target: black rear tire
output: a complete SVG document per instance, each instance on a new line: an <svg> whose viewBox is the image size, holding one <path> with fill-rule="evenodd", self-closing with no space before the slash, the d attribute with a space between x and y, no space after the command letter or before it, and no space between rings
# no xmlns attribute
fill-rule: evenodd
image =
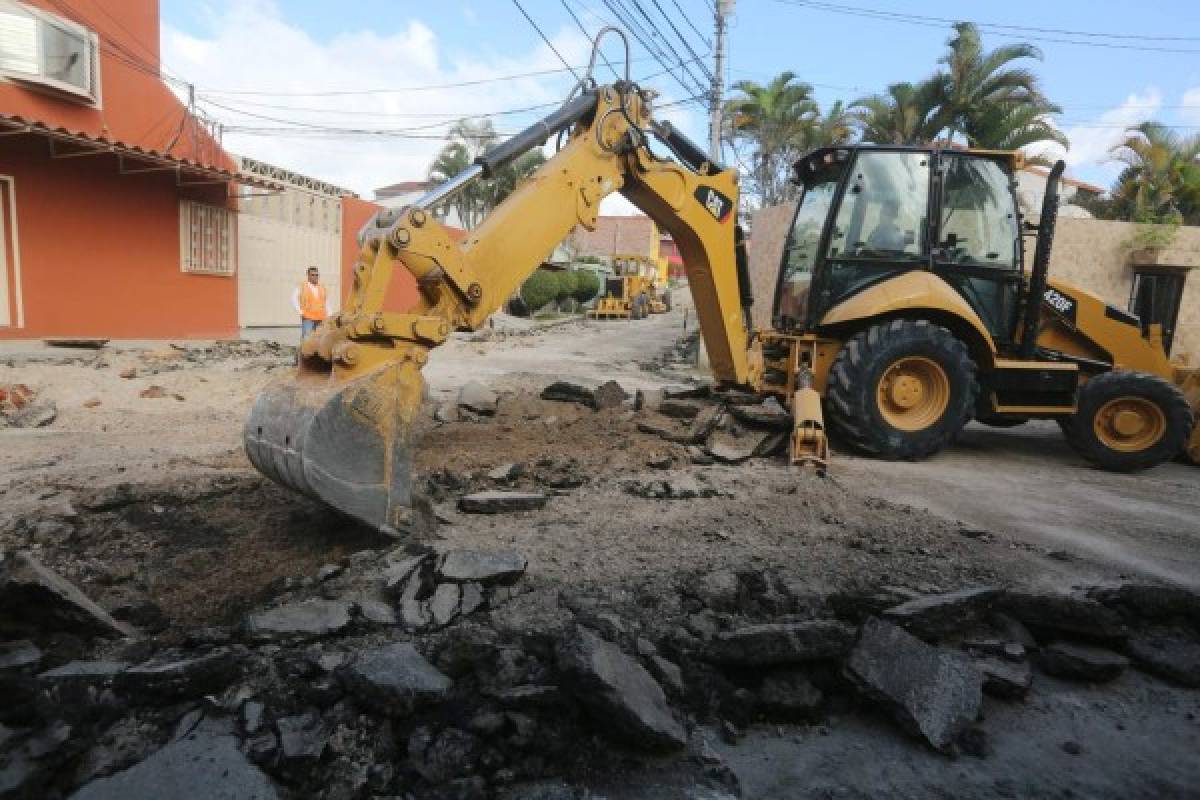
<svg viewBox="0 0 1200 800"><path fill-rule="evenodd" d="M1068 442L1083 458L1105 470L1120 472L1129 472L1147 469L1174 458L1183 451L1193 423L1193 414L1184 395L1173 385L1155 375L1130 371L1113 371L1092 377L1080 390L1077 413L1059 422ZM1110 404L1124 399L1152 403L1162 415L1162 433L1155 441L1140 449L1117 449L1097 432L1097 416Z"/></svg>
<svg viewBox="0 0 1200 800"><path fill-rule="evenodd" d="M858 451L888 459L920 460L934 454L950 443L972 416L977 396L976 367L963 343L948 330L925 320L898 319L874 325L849 339L836 358L829 374L826 401L831 428ZM926 359L938 365L948 380L948 397L944 411L931 423L919 430L904 430L889 423L879 402L879 386L889 369L906 358Z"/></svg>

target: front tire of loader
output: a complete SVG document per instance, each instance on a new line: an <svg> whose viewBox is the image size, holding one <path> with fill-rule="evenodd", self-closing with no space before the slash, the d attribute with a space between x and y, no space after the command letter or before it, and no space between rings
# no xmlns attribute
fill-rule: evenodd
<svg viewBox="0 0 1200 800"><path fill-rule="evenodd" d="M858 450L891 460L918 460L934 454L948 445L971 418L977 397L976 368L964 344L949 331L926 320L900 319L874 325L850 338L838 355L829 374L826 403L832 428Z"/></svg>
<svg viewBox="0 0 1200 800"><path fill-rule="evenodd" d="M1183 394L1170 383L1154 375L1129 371L1113 371L1091 378L1080 390L1077 413L1060 422L1068 442L1083 458L1105 470L1123 472L1143 470L1172 459L1183 451L1193 423L1193 415Z"/></svg>

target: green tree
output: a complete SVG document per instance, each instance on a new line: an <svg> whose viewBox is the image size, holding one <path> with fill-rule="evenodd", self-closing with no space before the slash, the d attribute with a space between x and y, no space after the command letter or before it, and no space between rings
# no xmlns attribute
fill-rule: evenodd
<svg viewBox="0 0 1200 800"><path fill-rule="evenodd" d="M822 147L846 144L852 141L855 135L854 117L840 99L822 113L818 110L807 127L802 130L801 145L803 152Z"/></svg>
<svg viewBox="0 0 1200 800"><path fill-rule="evenodd" d="M512 193L521 181L538 169L546 160L541 150L537 149L524 154L500 170L489 180L476 181L462 190L448 205L456 211L464 226L469 229L476 227L486 215ZM435 158L428 171L428 177L436 184L444 183L470 166L478 156L497 143L499 139L490 120L475 121L466 118L456 123L450 130L447 143Z"/></svg>
<svg viewBox="0 0 1200 800"><path fill-rule="evenodd" d="M1065 137L1045 122L1046 115L1059 111L1043 94L1038 75L1030 69L1015 63L1029 59L1042 60L1041 50L1027 42L1004 45L989 51L984 48L978 28L973 23L959 22L954 25L955 34L947 43L949 50L938 62L944 66L930 79L937 106L932 123L949 138L962 134L970 145L982 147L1002 147L1004 142L1020 142L1019 147L1043 141L1056 141L1065 145Z"/></svg>
<svg viewBox="0 0 1200 800"><path fill-rule="evenodd" d="M525 282L520 291L520 295L531 315L550 303L556 300L560 291L560 275L564 273L538 268Z"/></svg>
<svg viewBox="0 0 1200 800"><path fill-rule="evenodd" d="M1200 150L1200 135L1185 137L1159 122L1145 122L1128 131L1125 139L1111 150L1111 156L1125 165L1111 192L1114 206L1122 218L1144 223L1200 224Z"/></svg>
<svg viewBox="0 0 1200 800"><path fill-rule="evenodd" d="M933 118L937 109L937 86L931 81L923 81L916 84L905 82L894 83L888 86L886 92L858 99L851 104L850 112L860 131L863 141L880 144L915 145L930 142L937 135L937 124Z"/></svg>
<svg viewBox="0 0 1200 800"><path fill-rule="evenodd" d="M751 188L763 205L775 205L794 197L795 188L790 181L791 165L804 151L808 132L819 115L817 106L811 97L812 87L808 84L797 81L795 73L785 70L763 86L753 81L740 81L732 86L738 93L728 101L726 109L735 148L740 144L748 144L752 149L748 169Z"/></svg>
<svg viewBox="0 0 1200 800"><path fill-rule="evenodd" d="M601 283L598 275L590 270L578 270L573 273L575 280L574 299L580 304L584 304L595 298L599 291Z"/></svg>
<svg viewBox="0 0 1200 800"><path fill-rule="evenodd" d="M1038 143L1055 142L1065 147L1070 146L1067 137L1048 120L1047 115L1062 110L1051 104L1009 103L996 105L979 113L971 120L968 137L972 145L983 148L1006 150L1025 150ZM1027 152L1027 162L1047 165L1054 160L1045 154Z"/></svg>
<svg viewBox="0 0 1200 800"><path fill-rule="evenodd" d="M577 284L576 279L576 273L565 271L558 271L554 273L556 280L556 302L562 304L572 297L576 289Z"/></svg>

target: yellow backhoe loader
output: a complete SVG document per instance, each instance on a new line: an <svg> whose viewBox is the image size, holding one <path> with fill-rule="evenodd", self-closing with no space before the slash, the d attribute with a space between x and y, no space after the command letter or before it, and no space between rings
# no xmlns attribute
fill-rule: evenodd
<svg viewBox="0 0 1200 800"><path fill-rule="evenodd" d="M595 85L590 70L559 110L478 158L473 166L406 208L381 212L364 230L347 304L302 343L298 370L261 394L244 429L247 454L261 472L385 531L407 527L412 497L412 428L423 402L422 366L453 330L475 331L576 224L593 228L602 198L619 191L678 242L714 376L718 384L778 397L793 413L792 462L823 465L827 457L825 421L853 448L888 459L922 459L945 447L971 418L1002 426L1030 418L1056 419L1081 455L1103 468L1134 471L1177 457L1189 446L1193 459L1200 455L1192 418L1200 384L1196 369L1171 364L1161 325L1107 305L1094 294L1047 278L1062 162L1050 173L1031 268L1025 269L1012 153L932 148L849 146L818 149L795 164L795 177L803 190L778 277L771 328L756 331L747 323L752 300L743 240L736 219L738 179L651 110L654 93L625 78L611 85ZM428 210L556 134L560 141L556 154L458 244ZM403 312L383 308L386 287L395 267L412 273L420 290L419 304ZM656 155L653 139L674 157Z"/></svg>
<svg viewBox="0 0 1200 800"><path fill-rule="evenodd" d="M670 310L669 295L657 286L658 266L654 260L645 256L618 254L612 260L613 275L605 280L602 296L596 301L596 306L586 314L592 319L644 319L650 314L665 313Z"/></svg>

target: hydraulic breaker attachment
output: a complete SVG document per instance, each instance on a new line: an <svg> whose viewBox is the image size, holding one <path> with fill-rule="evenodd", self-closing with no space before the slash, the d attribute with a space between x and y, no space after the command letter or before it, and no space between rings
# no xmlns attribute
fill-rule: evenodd
<svg viewBox="0 0 1200 800"><path fill-rule="evenodd" d="M792 401L793 429L790 458L791 464L814 468L818 474L825 474L828 465L829 451L824 425L821 398L817 391L810 386L797 387Z"/></svg>

